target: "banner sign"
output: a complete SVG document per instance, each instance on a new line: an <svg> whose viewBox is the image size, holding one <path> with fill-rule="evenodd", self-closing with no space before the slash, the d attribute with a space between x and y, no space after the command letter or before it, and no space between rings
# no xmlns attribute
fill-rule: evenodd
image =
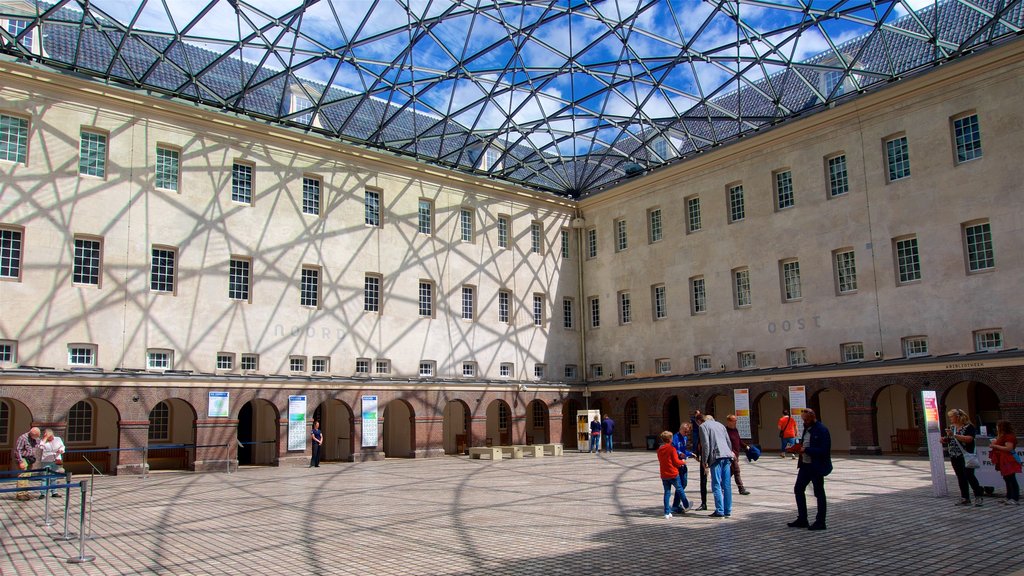
<svg viewBox="0 0 1024 576"><path fill-rule="evenodd" d="M796 422L797 426L797 437L802 439L804 429L801 414L807 408L806 397L806 391L804 386L789 386L790 406L790 413Z"/></svg>
<svg viewBox="0 0 1024 576"><path fill-rule="evenodd" d="M930 468L932 480L933 494L937 497L943 497L947 495L946 474L943 449L941 442L942 431L940 427L939 411L936 391L925 390L921 392L926 434L926 443L928 448Z"/></svg>
<svg viewBox="0 0 1024 576"><path fill-rule="evenodd" d="M306 419L307 397L304 395L292 395L288 397L288 451L304 451L306 447L306 443L308 434L306 428Z"/></svg>
<svg viewBox="0 0 1024 576"><path fill-rule="evenodd" d="M734 389L734 402L735 414L737 421L737 429L741 438L752 439L749 401L749 389Z"/></svg>
<svg viewBox="0 0 1024 576"><path fill-rule="evenodd" d="M208 418L227 418L229 415L229 392L216 392L212 391L208 393Z"/></svg>
<svg viewBox="0 0 1024 576"><path fill-rule="evenodd" d="M378 420L377 416L378 406L378 396L362 396L362 447L376 447L378 443Z"/></svg>

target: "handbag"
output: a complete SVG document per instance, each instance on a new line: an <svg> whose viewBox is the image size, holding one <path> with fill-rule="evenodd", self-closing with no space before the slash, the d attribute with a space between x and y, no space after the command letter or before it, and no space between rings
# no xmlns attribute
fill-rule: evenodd
<svg viewBox="0 0 1024 576"><path fill-rule="evenodd" d="M971 469L976 469L981 467L980 460L976 452L968 452L958 440L954 436L950 436L960 449L963 456L966 468Z"/></svg>

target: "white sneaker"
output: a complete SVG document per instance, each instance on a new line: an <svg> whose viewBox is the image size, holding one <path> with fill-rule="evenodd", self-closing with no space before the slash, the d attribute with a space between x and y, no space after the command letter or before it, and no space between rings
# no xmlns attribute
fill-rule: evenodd
<svg viewBox="0 0 1024 576"><path fill-rule="evenodd" d="M665 519L670 519L674 516L670 513L664 515Z"/></svg>

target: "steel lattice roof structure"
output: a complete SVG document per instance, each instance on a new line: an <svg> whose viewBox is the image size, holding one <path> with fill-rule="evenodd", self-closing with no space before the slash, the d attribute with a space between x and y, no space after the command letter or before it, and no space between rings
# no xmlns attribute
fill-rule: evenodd
<svg viewBox="0 0 1024 576"><path fill-rule="evenodd" d="M303 130L348 143L380 149L427 162L573 198L583 197L627 178L723 144L1021 35L1024 23L1021 0L472 0L65 0L53 3L0 0L0 17L9 23L0 32L0 53Z"/></svg>

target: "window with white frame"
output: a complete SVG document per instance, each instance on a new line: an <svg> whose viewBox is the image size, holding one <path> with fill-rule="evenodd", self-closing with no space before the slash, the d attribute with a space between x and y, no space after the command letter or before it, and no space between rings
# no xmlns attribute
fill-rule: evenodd
<svg viewBox="0 0 1024 576"><path fill-rule="evenodd" d="M253 166L245 163L235 162L232 167L232 179L231 198L233 202L245 204L252 204L253 198Z"/></svg>
<svg viewBox="0 0 1024 576"><path fill-rule="evenodd" d="M792 178L792 172L789 170L785 170L774 173L775 186L776 210L782 210L793 206L795 202Z"/></svg>
<svg viewBox="0 0 1024 576"><path fill-rule="evenodd" d="M534 379L544 379L546 376L546 365L544 364L538 363L534 365Z"/></svg>
<svg viewBox="0 0 1024 576"><path fill-rule="evenodd" d="M6 227L0 227L0 278L13 279L20 279L22 265L23 234L22 230Z"/></svg>
<svg viewBox="0 0 1024 576"><path fill-rule="evenodd" d="M16 37L26 31L29 26L29 20L11 18L6 21L6 28L12 37ZM33 36L36 31L32 31L25 34L20 41L21 45L27 50L31 52L33 48Z"/></svg>
<svg viewBox="0 0 1024 576"><path fill-rule="evenodd" d="M663 238L663 231L662 212L660 208L650 208L647 214L649 243L653 243L661 241Z"/></svg>
<svg viewBox="0 0 1024 576"><path fill-rule="evenodd" d="M419 362L419 377L433 377L435 370L435 362L427 360Z"/></svg>
<svg viewBox="0 0 1024 576"><path fill-rule="evenodd" d="M96 366L97 347L93 344L68 344L68 365L74 367L91 367Z"/></svg>
<svg viewBox="0 0 1024 576"><path fill-rule="evenodd" d="M570 258L570 232L566 229L561 229L560 233L561 255L564 260Z"/></svg>
<svg viewBox="0 0 1024 576"><path fill-rule="evenodd" d="M240 369L244 371L257 371L259 368L259 355L250 353L248 354L242 354L240 358Z"/></svg>
<svg viewBox="0 0 1024 576"><path fill-rule="evenodd" d="M756 353L752 351L742 351L737 354L737 364L740 369L752 369L757 367Z"/></svg>
<svg viewBox="0 0 1024 576"><path fill-rule="evenodd" d="M385 359L379 359L375 361L375 374L391 374L391 364L389 360Z"/></svg>
<svg viewBox="0 0 1024 576"><path fill-rule="evenodd" d="M627 361L622 363L620 368L622 376L627 377L636 375L636 363L631 361Z"/></svg>
<svg viewBox="0 0 1024 576"><path fill-rule="evenodd" d="M0 365L9 366L13 365L17 363L17 342L13 340L0 340Z"/></svg>
<svg viewBox="0 0 1024 576"><path fill-rule="evenodd" d="M780 264L783 282L783 299L788 302L801 299L802 295L802 291L799 262L796 260L784 260Z"/></svg>
<svg viewBox="0 0 1024 576"><path fill-rule="evenodd" d="M510 319L510 305L511 297L510 292L501 289L498 293L498 321L501 323L509 323Z"/></svg>
<svg viewBox="0 0 1024 576"><path fill-rule="evenodd" d="M509 246L510 224L510 217L506 215L499 215L497 222L498 248L503 249L507 249Z"/></svg>
<svg viewBox="0 0 1024 576"><path fill-rule="evenodd" d="M991 352L998 351L1003 349L1003 337L1001 329L987 329L974 332L974 346L976 352Z"/></svg>
<svg viewBox="0 0 1024 576"><path fill-rule="evenodd" d="M841 343L841 356L843 362L851 362L864 360L864 346L862 342Z"/></svg>
<svg viewBox="0 0 1024 576"><path fill-rule="evenodd" d="M175 289L176 267L176 251L172 248L154 246L151 252L152 256L151 263L150 284L152 292L173 293Z"/></svg>
<svg viewBox="0 0 1024 576"><path fill-rule="evenodd" d="M107 135L92 131L82 130L80 136L79 174L82 175L105 178L105 172L107 153Z"/></svg>
<svg viewBox="0 0 1024 576"><path fill-rule="evenodd" d="M362 375L366 375L370 373L370 368L371 360L368 358L357 358L355 364L355 374Z"/></svg>
<svg viewBox="0 0 1024 576"><path fill-rule="evenodd" d="M857 291L857 284L855 254L852 249L841 249L834 252L834 268L836 281L837 293L841 295L853 293Z"/></svg>
<svg viewBox="0 0 1024 576"><path fill-rule="evenodd" d="M711 357L708 355L698 355L694 357L694 370L698 372L704 372L712 370L711 361Z"/></svg>
<svg viewBox="0 0 1024 576"><path fill-rule="evenodd" d="M23 164L25 164L27 159L28 120L12 116L0 114L0 160Z"/></svg>
<svg viewBox="0 0 1024 576"><path fill-rule="evenodd" d="M474 219L473 211L468 208L462 208L460 211L460 237L463 242L473 242L474 236Z"/></svg>
<svg viewBox="0 0 1024 576"><path fill-rule="evenodd" d="M364 192L364 224L373 227L381 227L381 192L367 189Z"/></svg>
<svg viewBox="0 0 1024 576"><path fill-rule="evenodd" d="M792 348L787 350L788 366L796 366L808 364L807 358L806 349L802 348Z"/></svg>
<svg viewBox="0 0 1024 576"><path fill-rule="evenodd" d="M369 312L380 312L380 291L381 277L373 274L366 274L364 277L364 311Z"/></svg>
<svg viewBox="0 0 1024 576"><path fill-rule="evenodd" d="M631 323L632 317L631 296L628 291L618 292L619 310L619 320L621 325L627 325Z"/></svg>
<svg viewBox="0 0 1024 576"><path fill-rule="evenodd" d="M418 293L418 315L421 317L432 318L434 314L433 301L434 286L432 282L420 280L419 284Z"/></svg>
<svg viewBox="0 0 1024 576"><path fill-rule="evenodd" d="M463 320L473 320L475 316L475 287L471 286L463 286L461 293L461 316Z"/></svg>
<svg viewBox="0 0 1024 576"><path fill-rule="evenodd" d="M742 184L736 184L728 187L729 223L741 221L745 219L745 202L744 189Z"/></svg>
<svg viewBox="0 0 1024 576"><path fill-rule="evenodd" d="M467 361L462 363L462 377L475 377L477 372L477 366L475 362Z"/></svg>
<svg viewBox="0 0 1024 576"><path fill-rule="evenodd" d="M87 401L79 401L73 405L69 411L68 416L66 432L67 436L66 439L68 444L81 443L90 443L92 439L94 409L91 403Z"/></svg>
<svg viewBox="0 0 1024 576"><path fill-rule="evenodd" d="M417 232L421 234L430 235L433 233L433 204L432 200L420 198L418 204Z"/></svg>
<svg viewBox="0 0 1024 576"><path fill-rule="evenodd" d="M316 216L320 215L321 197L322 181L319 177L304 176L302 179L302 213Z"/></svg>
<svg viewBox="0 0 1024 576"><path fill-rule="evenodd" d="M604 378L603 364L591 364L590 369L591 377L596 378Z"/></svg>
<svg viewBox="0 0 1024 576"><path fill-rule="evenodd" d="M600 328L600 304L599 297L592 297L589 299L590 321L591 328Z"/></svg>
<svg viewBox="0 0 1024 576"><path fill-rule="evenodd" d="M962 225L966 251L967 267L969 272L977 272L989 270L995 267L991 224L987 221Z"/></svg>
<svg viewBox="0 0 1024 576"><path fill-rule="evenodd" d="M499 365L499 376L503 378L510 378L513 373L513 363L504 362Z"/></svg>
<svg viewBox="0 0 1024 576"><path fill-rule="evenodd" d="M699 197L691 197L686 200L687 218L687 232L692 233L698 231L702 228L701 216L700 199Z"/></svg>
<svg viewBox="0 0 1024 576"><path fill-rule="evenodd" d="M707 311L705 280L703 277L695 277L690 279L691 311L694 314L701 314Z"/></svg>
<svg viewBox="0 0 1024 576"><path fill-rule="evenodd" d="M898 285L921 280L921 266L919 254L918 243L916 236L900 238L894 240L894 252L896 257Z"/></svg>
<svg viewBox="0 0 1024 576"><path fill-rule="evenodd" d="M179 151L172 149L158 146L156 150L156 159L155 188L173 191L177 191L179 187Z"/></svg>
<svg viewBox="0 0 1024 576"><path fill-rule="evenodd" d="M306 360L307 360L305 356L289 356L289 368L291 372L306 372Z"/></svg>
<svg viewBox="0 0 1024 576"><path fill-rule="evenodd" d="M666 287L663 283L652 286L653 316L655 320L661 320L667 318L667 302Z"/></svg>
<svg viewBox="0 0 1024 576"><path fill-rule="evenodd" d="M568 381L574 381L578 379L578 369L577 365L571 364L564 365L563 378Z"/></svg>
<svg viewBox="0 0 1024 576"><path fill-rule="evenodd" d="M242 258L232 257L229 263L229 299L239 301L248 302L250 298L251 268L251 261L246 258Z"/></svg>
<svg viewBox="0 0 1024 576"><path fill-rule="evenodd" d="M928 341L926 336L914 336L910 337L902 338L902 345L904 356L908 358L926 356L929 354Z"/></svg>
<svg viewBox="0 0 1024 576"><path fill-rule="evenodd" d="M572 330L575 328L574 315L574 300L571 298L563 298L563 305L562 309L563 313L563 328L567 330Z"/></svg>
<svg viewBox="0 0 1024 576"><path fill-rule="evenodd" d="M531 252L535 254L542 254L542 246L543 228L540 222L535 221L531 223Z"/></svg>
<svg viewBox="0 0 1024 576"><path fill-rule="evenodd" d="M849 182L846 158L845 154L840 154L826 158L826 168L829 186L829 197L836 197L848 193L849 189Z"/></svg>
<svg viewBox="0 0 1024 576"><path fill-rule="evenodd" d="M99 286L100 280L102 245L100 240L91 238L75 237L74 242L73 271L72 279L74 284L82 285Z"/></svg>
<svg viewBox="0 0 1024 576"><path fill-rule="evenodd" d="M616 251L619 252L626 250L628 247L627 224L625 219L615 220L615 231Z"/></svg>
<svg viewBox="0 0 1024 576"><path fill-rule="evenodd" d="M908 147L908 142L905 135L885 140L886 159L888 170L888 181L891 182L909 177L910 175L910 167Z"/></svg>
<svg viewBox="0 0 1024 576"><path fill-rule="evenodd" d="M320 374L327 373L329 370L330 361L329 357L313 357L311 360L311 372Z"/></svg>
<svg viewBox="0 0 1024 576"><path fill-rule="evenodd" d="M742 308L749 307L752 301L751 297L750 274L748 267L747 268L734 269L732 274L733 278L734 300L736 308Z"/></svg>
<svg viewBox="0 0 1024 576"><path fill-rule="evenodd" d="M170 370L173 365L173 351L164 349L149 349L146 354L146 364L147 370Z"/></svg>
<svg viewBox="0 0 1024 576"><path fill-rule="evenodd" d="M320 271L319 267L307 266L303 266L301 270L300 289L300 305L308 307L318 308L320 301Z"/></svg>
<svg viewBox="0 0 1024 576"><path fill-rule="evenodd" d="M216 356L216 369L220 371L229 371L234 369L235 363L235 353L219 352Z"/></svg>
<svg viewBox="0 0 1024 576"><path fill-rule="evenodd" d="M953 131L957 163L965 162L982 156L982 152L980 130L977 114L971 114L953 119Z"/></svg>
<svg viewBox="0 0 1024 576"><path fill-rule="evenodd" d="M508 406L503 402L498 403L498 427L500 431L504 431L508 429L509 419L509 415L510 417Z"/></svg>
<svg viewBox="0 0 1024 576"><path fill-rule="evenodd" d="M655 365L657 373L662 375L671 374L672 370L671 360L667 358L661 358L655 360Z"/></svg>
<svg viewBox="0 0 1024 576"><path fill-rule="evenodd" d="M542 326L544 322L544 294L533 294L533 324L536 326Z"/></svg>
<svg viewBox="0 0 1024 576"><path fill-rule="evenodd" d="M597 244L597 231L594 227L586 229L587 249L587 258L589 259L596 258L598 245Z"/></svg>
<svg viewBox="0 0 1024 576"><path fill-rule="evenodd" d="M168 402L162 401L157 403L149 413L148 440L153 441L169 441L171 417L170 408Z"/></svg>

